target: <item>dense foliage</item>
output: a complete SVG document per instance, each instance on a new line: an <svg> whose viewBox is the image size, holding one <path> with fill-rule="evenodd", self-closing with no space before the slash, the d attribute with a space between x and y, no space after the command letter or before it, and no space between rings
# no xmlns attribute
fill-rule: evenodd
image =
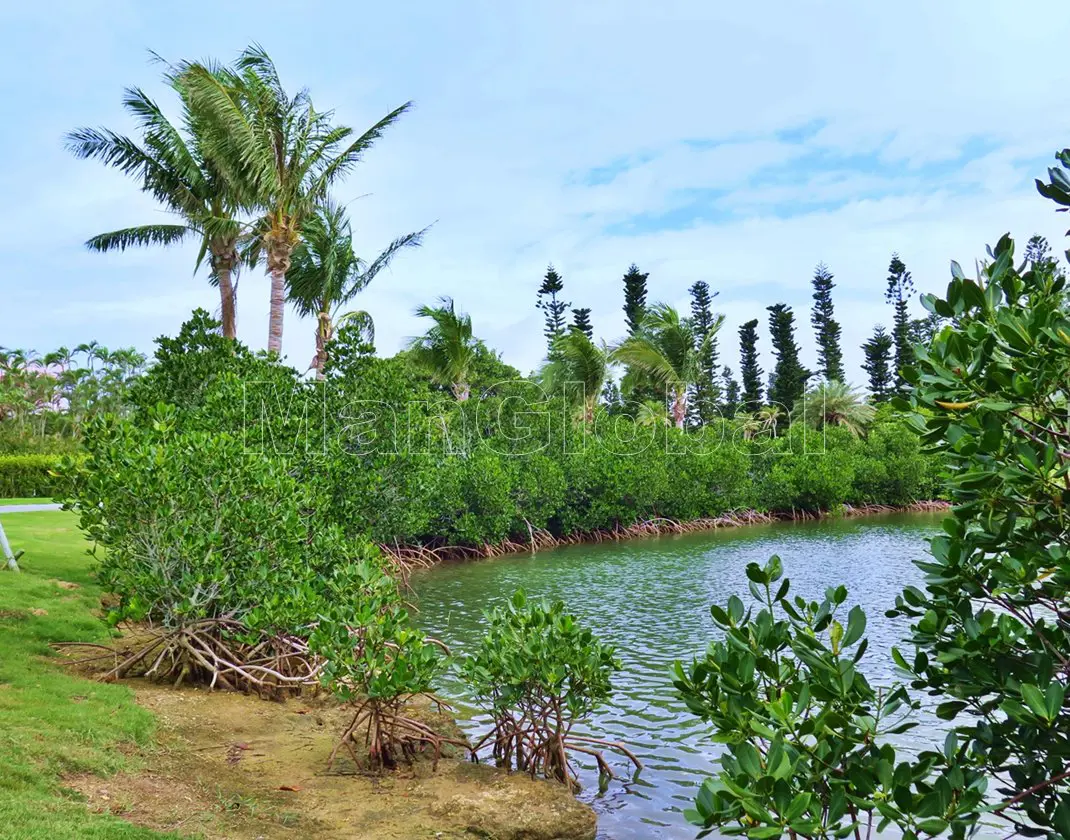
<svg viewBox="0 0 1070 840"><path fill-rule="evenodd" d="M1070 619L1065 608L1070 575L1066 505L1070 498L1070 431L1066 387L1070 377L1070 317L1064 276L1045 263L1014 265L1014 243L1006 236L996 246L976 281L966 278L956 263L945 297L926 296L924 306L952 322L927 349L918 347L916 367L906 374L914 386L910 400L923 440L947 463L954 513L932 544L932 558L920 566L926 574L925 590L907 589L897 603L896 614L914 617L913 640L920 652L909 666L917 685L945 698L937 713L952 723L970 759L993 776L1002 802L995 812L1023 835L1070 836L1070 720L1065 689L1070 678Z"/></svg>
<svg viewBox="0 0 1070 840"><path fill-rule="evenodd" d="M42 356L31 351L0 349L0 453L54 453L74 450L85 422L107 413L124 413L128 407L128 391L144 369L146 357L129 348L112 351L94 342L71 349L64 346Z"/></svg>
<svg viewBox="0 0 1070 840"><path fill-rule="evenodd" d="M906 587L888 616L912 618L913 657L893 649L893 659L915 689L929 692L936 716L951 723L943 748L900 761L879 735L905 731L917 706L899 686L876 692L856 668L864 650L865 615L855 607L844 626L836 623L835 608L847 598L842 588L830 590L824 603L789 602L778 559L748 569L752 594L763 606L754 616L737 597L711 614L726 635L687 671L678 666L676 684L692 711L713 722L728 747L717 778L705 782L691 817L703 827L760 838L848 836L877 822L878 831L894 823L904 837L969 834L981 819L1002 818L1015 836L1070 837L1070 718L1066 713L1070 652L1066 502L1070 500L1070 428L1066 388L1070 375L1070 302L1063 273L1037 250L1016 268L1013 241L1005 235L991 251L976 280L968 279L955 262L946 296L922 298L939 327L929 344L911 347L914 364L901 372L912 391L899 407L910 409L923 444L945 464L953 512L931 544L931 557L917 564L926 576L924 588ZM903 444L877 426L869 437L877 451L868 478L887 483L903 477L879 470Z"/></svg>
<svg viewBox="0 0 1070 840"><path fill-rule="evenodd" d="M747 575L758 612L733 595L724 606L711 606L712 619L724 635L686 670L680 662L675 665L675 685L691 711L714 725L714 739L726 745L717 777L705 781L689 816L706 834L718 827L724 834L763 838L792 837L829 838L883 831L892 823L908 838L942 833L959 814L978 808L985 790L984 778L956 767L957 745L952 735L941 752L925 751L914 759L898 759L892 739L917 725L909 719L918 706L900 685L881 690L871 685L859 667L868 647L865 613L857 606L842 616L848 592L842 586L828 590L821 602L789 597L790 583L777 556L764 566L749 563ZM963 836L965 824L960 822L956 835Z"/></svg>
<svg viewBox="0 0 1070 840"><path fill-rule="evenodd" d="M528 545L543 531L556 538L594 531L613 531L654 519L688 520L715 517L744 508L778 512L833 510L843 505L907 504L934 496L938 464L920 456L916 439L899 419L882 415L859 438L836 423L851 421L866 406L826 400L823 413L776 437L750 428L748 418L720 422L695 430L643 426L625 415L611 416L591 401L581 404L588 423L577 423L573 392L550 396L491 358L463 351L469 389L481 398L457 402L448 375L432 380L406 353L387 360L362 351L358 334L339 336L324 384L302 380L295 371L258 356L212 332L203 312L174 339L161 339L157 363L136 388L138 424L159 401L176 404L185 430L230 434L288 461L290 474L314 486L325 501L320 513L354 536L365 535L386 546L481 546L508 541ZM604 353L579 332L571 332L561 340L585 346L589 352L563 352L557 366L591 369L586 397L597 393Z"/></svg>
<svg viewBox="0 0 1070 840"><path fill-rule="evenodd" d="M144 425L108 417L93 422L86 436L86 457L64 465L65 495L95 549L99 581L118 598L107 614L110 622L146 622L155 629L148 643L115 667L115 677L134 671L181 681L188 679L233 687L280 688L314 682L318 669L303 640L345 584L332 596L331 583L351 578L354 563L377 562L378 552L365 540L346 537L340 528L316 515L320 505L315 488L292 477L287 462L247 448L240 434L183 428L176 408L163 405L148 411Z"/></svg>
<svg viewBox="0 0 1070 840"><path fill-rule="evenodd" d="M47 454L32 454L4 455L0 454L0 498L12 498L51 497L59 487L60 483L54 474L63 461L63 456Z"/></svg>

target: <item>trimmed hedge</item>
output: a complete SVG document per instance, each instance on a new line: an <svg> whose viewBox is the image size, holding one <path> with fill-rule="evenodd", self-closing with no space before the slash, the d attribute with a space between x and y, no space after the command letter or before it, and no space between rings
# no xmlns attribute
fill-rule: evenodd
<svg viewBox="0 0 1070 840"><path fill-rule="evenodd" d="M58 488L58 479L49 473L59 467L64 456L40 454L28 454L24 455L0 455L0 498L51 497Z"/></svg>

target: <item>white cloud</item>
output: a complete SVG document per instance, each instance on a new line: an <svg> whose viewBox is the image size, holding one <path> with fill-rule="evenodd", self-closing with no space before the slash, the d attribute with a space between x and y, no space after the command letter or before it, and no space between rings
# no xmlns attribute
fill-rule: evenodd
<svg viewBox="0 0 1070 840"><path fill-rule="evenodd" d="M357 302L376 317L380 347L388 353L419 328L412 307L448 293L473 314L477 331L523 371L536 365L543 345L534 293L548 261L559 266L572 304L592 307L598 332L610 339L622 329L620 277L632 260L651 272L651 298L686 304L686 287L701 278L722 292L716 302L728 316L724 360L736 368L735 329L778 299L792 303L809 354L809 277L816 261L827 261L837 278L836 300L850 365L873 324L890 316L881 293L891 250L900 251L920 288L943 287L951 256L966 264L999 234L1043 232L1059 251L1065 220L1033 192L1029 176L1044 174L1037 161L1070 140L1070 116L1061 107L1061 4L1055 0L1010 6L914 2L886 5L786 1L772 7L686 2L559 2L523 6L474 2L352 9L341 4L296 18L263 13L263 4L187 5L188 25L147 7L131 6L102 32L92 12L19 14L17 47L0 60L11 104L24 117L0 130L0 158L19 164L0 176L6 193L20 197L0 211L0 253L8 267L0 342L41 346L96 337L107 344L139 343L177 327L191 304L215 299L203 279L194 280L189 249L100 257L77 244L99 229L145 219L153 209L122 177L65 155L58 140L63 130L83 123L125 126L117 101L124 84L151 84L157 72L131 44L146 44L171 57L230 56L248 40L263 41L292 85L308 84L318 102L360 129L409 97L418 103L340 190L369 254L397 235L437 221L422 249L401 255ZM720 213L669 230L609 236L614 223L678 211L698 190L725 190ZM256 347L266 339L267 286L262 276L243 278L239 305L240 333ZM311 356L312 326L288 316L286 350L299 367ZM633 164L607 182L584 186L582 173L624 160ZM771 165L786 166L791 178L749 186L752 175ZM988 151L961 167L950 166L980 138ZM818 170L802 165L815 152L841 164ZM814 129L801 145L777 133L805 126ZM833 206L784 218L786 207ZM209 14L218 23L208 32L195 22Z"/></svg>

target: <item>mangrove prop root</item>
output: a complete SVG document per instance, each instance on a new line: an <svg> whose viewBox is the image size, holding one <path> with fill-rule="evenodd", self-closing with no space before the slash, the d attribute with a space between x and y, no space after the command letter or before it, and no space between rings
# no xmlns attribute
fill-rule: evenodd
<svg viewBox="0 0 1070 840"><path fill-rule="evenodd" d="M328 771L332 770L341 750L345 749L358 769L363 765L357 749L365 754L369 769L394 768L402 761L411 764L416 757L429 749L433 751L433 769L437 769L443 746L449 744L472 754L472 748L467 742L442 735L423 723L404 714L404 704L410 697L388 700L366 699L355 704L353 716L328 757Z"/></svg>
<svg viewBox="0 0 1070 840"><path fill-rule="evenodd" d="M540 775L561 782L574 790L579 788L578 777L568 753L581 753L594 757L600 776L610 778L617 777L600 748L611 750L619 753L630 761L638 773L643 766L639 758L623 744L602 739L571 734L571 725L560 718L552 706L542 708L530 709L518 716L502 711L496 719L494 728L472 747L473 758L489 747L492 756L498 766L529 773L533 777Z"/></svg>
<svg viewBox="0 0 1070 840"><path fill-rule="evenodd" d="M380 548L396 568L403 582L407 582L409 570L427 568L446 561L493 557L526 551L532 552L561 546L621 540L670 534L681 534L754 524L769 524L781 521L797 521L816 520L828 516L829 512L794 509L771 513L752 510L730 512L720 516L681 521L658 517L626 526L618 525L613 528L556 536L525 521L529 539L521 542L511 540L474 546L458 545L402 545L396 541L392 544L380 544ZM897 512L933 512L947 509L951 505L941 500L927 500L901 506L876 505L842 506L843 516L858 516Z"/></svg>
<svg viewBox="0 0 1070 840"><path fill-rule="evenodd" d="M263 636L253 645L234 637L248 630L238 622L226 619L205 619L173 629L151 631L146 640L131 651L88 643L57 643L52 646L58 649L83 647L107 652L69 662L74 665L113 658L113 666L99 675L98 679L108 682L134 675L170 683L177 687L187 682L233 690L255 691L261 696L277 697L300 693L304 689L318 685L320 672L324 663L311 653L302 640L286 636Z"/></svg>

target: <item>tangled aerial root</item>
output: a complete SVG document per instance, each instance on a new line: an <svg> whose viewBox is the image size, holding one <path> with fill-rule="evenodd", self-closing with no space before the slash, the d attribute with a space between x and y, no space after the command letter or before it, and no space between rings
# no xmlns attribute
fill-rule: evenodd
<svg viewBox="0 0 1070 840"><path fill-rule="evenodd" d="M444 745L450 744L472 754L472 748L467 742L442 735L426 724L404 713L405 706L414 697L399 697L388 700L366 698L351 704L355 713L328 758L328 770L332 770L341 749L345 749L358 768L366 764L372 769L393 768L401 761L411 764L419 754L430 748L433 752L433 769L437 769ZM442 709L449 707L438 698L426 695ZM366 762L362 762L359 751L366 755Z"/></svg>
<svg viewBox="0 0 1070 840"><path fill-rule="evenodd" d="M767 512L754 510L734 511L720 516L681 521L658 517L629 525L557 536L527 523L529 539L523 542L508 540L476 546L454 545L402 545L396 541L392 544L380 544L381 549L394 565L403 581L407 581L408 571L420 568L429 568L442 562L493 557L579 544L598 543L671 534L683 534L756 524L769 524L785 521L809 521L821 519L829 515L826 511L793 509L789 511ZM878 505L842 506L842 515L853 516L902 512L934 512L949 509L950 503L939 500L929 500L898 506Z"/></svg>
<svg viewBox="0 0 1070 840"><path fill-rule="evenodd" d="M241 622L229 619L203 619L172 629L141 632L133 649L78 642L52 644L56 649L87 648L104 652L70 662L74 665L113 659L113 666L97 676L100 680L109 682L131 676L171 682L177 687L185 682L234 690L249 691L274 698L301 693L305 688L319 685L319 675L324 663L309 650L306 642L296 637L263 635L251 643L241 639L250 633Z"/></svg>
<svg viewBox="0 0 1070 840"><path fill-rule="evenodd" d="M601 778L617 778L600 748L610 749L626 757L638 772L644 767L638 757L622 743L572 734L570 725L556 719L551 706L522 716L503 712L496 718L494 728L472 748L473 757L489 746L497 766L528 772L533 777L540 775L564 783L574 790L579 790L578 775L569 757L569 753L582 753L594 757Z"/></svg>

